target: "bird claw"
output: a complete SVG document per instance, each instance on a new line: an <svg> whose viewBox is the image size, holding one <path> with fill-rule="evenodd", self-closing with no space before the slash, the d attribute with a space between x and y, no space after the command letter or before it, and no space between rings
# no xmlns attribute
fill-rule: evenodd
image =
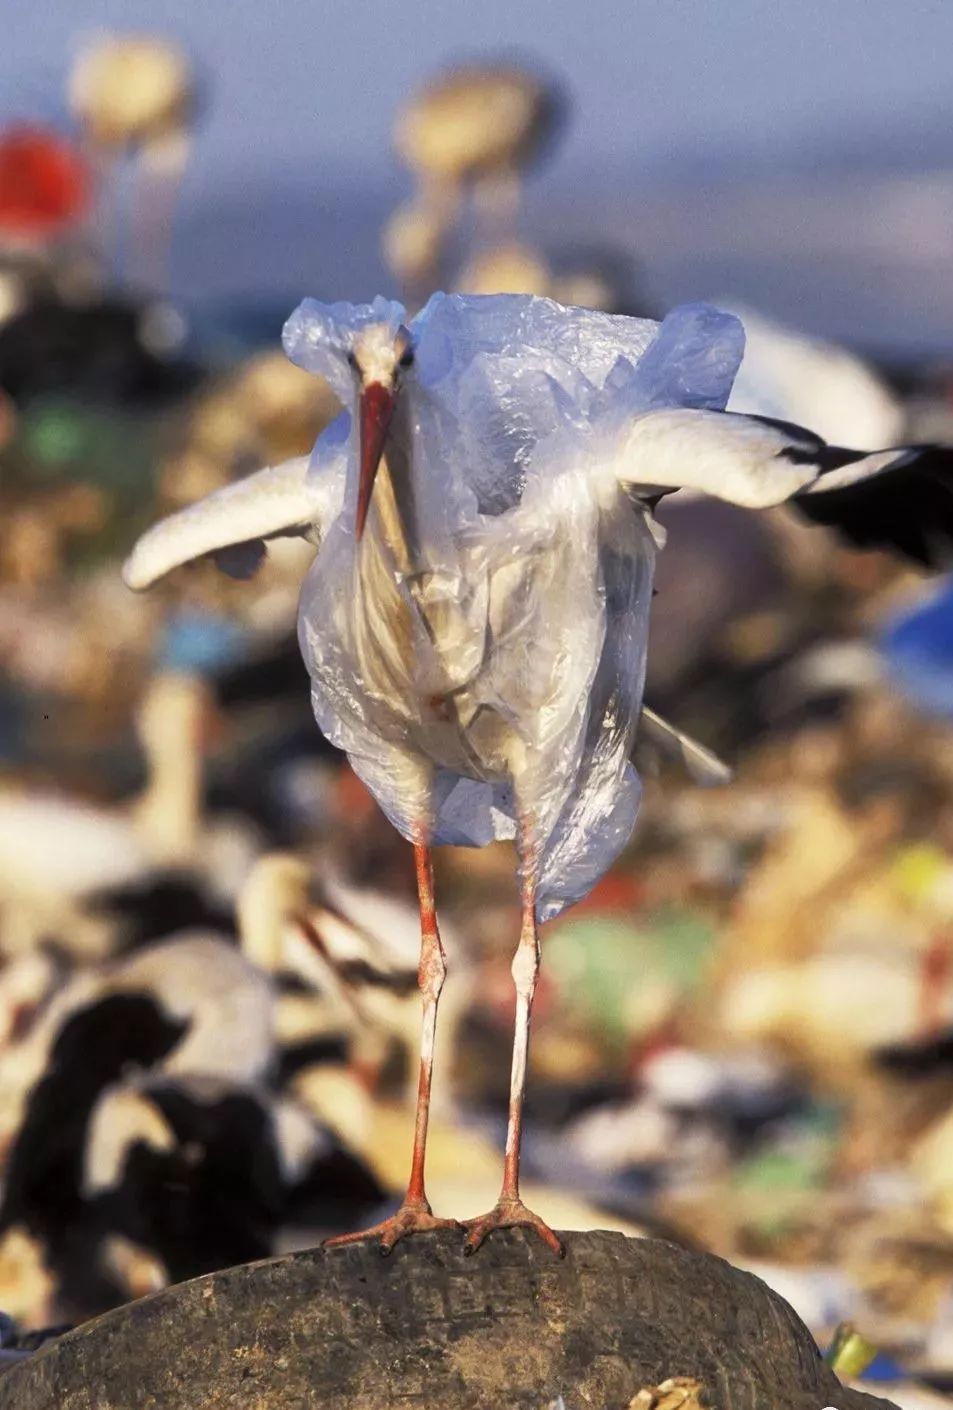
<svg viewBox="0 0 953 1410"><path fill-rule="evenodd" d="M465 1257L475 1253L485 1239L493 1230L514 1227L526 1227L535 1230L556 1256L561 1258L565 1256L565 1249L558 1237L542 1219L527 1208L520 1199L509 1198L500 1200L488 1214L463 1221L463 1227L469 1231L464 1245Z"/></svg>
<svg viewBox="0 0 953 1410"><path fill-rule="evenodd" d="M394 1215L378 1224L359 1232L336 1236L323 1241L323 1247L343 1246L379 1236L381 1256L387 1256L401 1239L411 1234L445 1228L460 1229L461 1225L457 1220L433 1216L429 1204L404 1204Z"/></svg>

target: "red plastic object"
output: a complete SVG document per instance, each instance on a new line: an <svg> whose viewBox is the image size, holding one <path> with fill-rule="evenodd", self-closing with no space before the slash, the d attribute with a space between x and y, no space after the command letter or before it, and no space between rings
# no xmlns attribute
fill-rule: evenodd
<svg viewBox="0 0 953 1410"><path fill-rule="evenodd" d="M589 894L575 908L575 914L584 911L597 911L603 913L622 911L630 912L639 908L644 899L644 887L635 879L622 872L610 871L595 885Z"/></svg>
<svg viewBox="0 0 953 1410"><path fill-rule="evenodd" d="M72 145L60 136L42 128L19 124L0 132L0 232L35 238L47 238L77 220L88 207L90 196L90 183L86 166Z"/></svg>

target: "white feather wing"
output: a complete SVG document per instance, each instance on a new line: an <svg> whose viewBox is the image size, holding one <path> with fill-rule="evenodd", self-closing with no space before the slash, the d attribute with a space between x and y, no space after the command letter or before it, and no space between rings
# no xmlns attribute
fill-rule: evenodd
<svg viewBox="0 0 953 1410"><path fill-rule="evenodd" d="M227 486L158 523L140 538L123 568L124 582L133 590L143 590L175 568L196 559L211 555L220 559L220 566L238 576L248 576L257 566L264 552L264 540L281 535L299 535L319 540L340 509L343 496L344 454L323 465L318 473L309 473L309 457L303 456L260 471Z"/></svg>
<svg viewBox="0 0 953 1410"><path fill-rule="evenodd" d="M619 482L639 492L685 488L753 509L782 503L814 481L819 471L811 453L824 443L810 433L791 428L791 432L753 417L705 410L665 409L639 415L616 433L604 465ZM797 452L797 458L788 458L791 451Z"/></svg>

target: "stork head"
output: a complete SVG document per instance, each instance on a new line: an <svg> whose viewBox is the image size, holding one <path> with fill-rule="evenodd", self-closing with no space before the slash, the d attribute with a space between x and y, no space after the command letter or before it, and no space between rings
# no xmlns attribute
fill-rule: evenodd
<svg viewBox="0 0 953 1410"><path fill-rule="evenodd" d="M284 328L284 347L292 362L324 377L344 403L354 407L358 439L359 479L355 529L358 539L362 534L379 465L386 446L396 401L414 358L413 340L405 324L405 310L400 304L377 297L371 305L325 304L310 299L303 301Z"/></svg>
<svg viewBox="0 0 953 1410"><path fill-rule="evenodd" d="M384 450L397 396L404 376L413 363L413 348L409 331L402 324L395 330L387 323L368 324L355 335L348 359L358 383L359 479L355 530L358 540L362 535L376 476Z"/></svg>

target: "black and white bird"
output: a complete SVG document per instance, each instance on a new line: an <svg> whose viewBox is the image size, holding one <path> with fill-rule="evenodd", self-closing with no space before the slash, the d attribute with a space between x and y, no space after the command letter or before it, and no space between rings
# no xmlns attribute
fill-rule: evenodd
<svg viewBox="0 0 953 1410"><path fill-rule="evenodd" d="M136 727L145 762L146 784L136 797L110 807L62 792L0 787L0 955L32 954L40 942L50 938L79 962L94 962L183 928L221 927L249 865L261 847L261 834L248 821L233 814L210 816L204 807L204 738L208 734L212 705L209 689L199 677L159 672L150 680L136 713Z"/></svg>
<svg viewBox="0 0 953 1410"><path fill-rule="evenodd" d="M0 1052L0 1150L8 1147L21 1126L31 1092L43 1077L64 1027L79 1013L88 1012L105 1003L135 997L150 1006L163 1033L175 1032L175 1039L152 1065L168 1074L201 1074L250 1083L265 1080L274 1058L274 992L271 980L243 955L229 936L187 931L121 959L72 974L39 1011L24 1035ZM141 1066L134 1051L129 1056L130 1067Z"/></svg>
<svg viewBox="0 0 953 1410"><path fill-rule="evenodd" d="M380 1206L387 1194L366 1164L302 1105L269 1089L275 1059L272 985L230 942L219 938L194 936L161 943L122 962L77 976L57 995L27 1038L0 1057L7 1153L0 1204L0 1302L30 1324L89 1315L176 1280L271 1253L282 1230L306 1228L322 1233L337 1231Z"/></svg>
<svg viewBox="0 0 953 1410"><path fill-rule="evenodd" d="M436 296L408 325L402 306L382 300L359 306L304 301L284 330L291 360L326 378L348 409L320 436L312 456L259 472L159 524L141 539L124 569L129 586L141 589L188 560L210 555L241 576L253 572L272 536L302 534L319 547L300 600L299 628L317 719L415 849L422 933L420 977L424 1003L419 1113L406 1206L379 1230L385 1250L404 1234L436 1224L424 1192L424 1155L437 1004L447 967L434 910L429 848L436 843L479 844L515 836L521 862L522 926L513 966L518 1003L502 1196L492 1212L469 1222L468 1252L496 1227L533 1226L554 1250L559 1240L519 1199L519 1155L530 1015L539 967L538 924L584 895L620 852L635 824L641 788L630 758L641 705L655 554L662 538L653 513L662 497L686 488L754 509L787 503L858 546L891 548L923 566L940 567L953 550L953 453L933 446L866 453L829 447L806 429L723 411L744 350L739 320L699 304L676 309L661 324L569 308L531 296Z"/></svg>
<svg viewBox="0 0 953 1410"><path fill-rule="evenodd" d="M105 1089L94 1106L86 1134L81 1194L93 1220L105 1230L154 1255L166 1283L272 1254L277 1236L289 1239L306 1230L307 1241L346 1228L384 1203L389 1196L370 1168L302 1104L262 1087L199 1077L160 1077Z"/></svg>
<svg viewBox="0 0 953 1410"><path fill-rule="evenodd" d="M332 1041L342 1040L342 1054L365 1080L376 1078L394 1050L404 1057L403 1068L417 1093L416 1044L419 1033L418 963L419 931L415 908L378 891L353 886L326 867L317 873L303 858L291 853L269 853L258 859L243 885L237 909L238 932L243 955L276 979L276 1034L284 1077L333 1058ZM446 982L442 1013L451 1043L473 988L473 970L461 953L461 962ZM459 952L463 947L453 928L445 927L446 936ZM449 1094L441 1088L434 1094L439 1105L449 1106Z"/></svg>

